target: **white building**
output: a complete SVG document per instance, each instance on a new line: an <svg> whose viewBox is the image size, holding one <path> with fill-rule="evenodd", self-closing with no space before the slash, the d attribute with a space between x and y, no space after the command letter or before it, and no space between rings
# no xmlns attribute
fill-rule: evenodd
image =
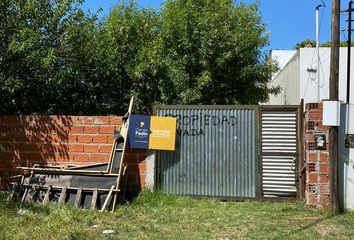
<svg viewBox="0 0 354 240"><path fill-rule="evenodd" d="M318 102L325 99L329 99L330 53L330 48L320 48L319 76L317 74L317 53L315 48L300 48L288 61L284 66L285 57L290 55L289 51L272 51L272 58L279 61L279 65L281 69L272 79L270 86L281 86L281 92L277 96L271 95L267 105L299 105L301 100L304 99L304 103ZM354 135L354 66L354 53L352 49L351 58L351 62L350 105L342 105L341 112L338 143L339 163L339 191L340 205L346 208L354 209L354 148L349 148L345 147L345 139L348 134ZM338 86L339 92L339 100L345 102L347 97L347 48L342 47L340 50L339 73L339 82Z"/></svg>
<svg viewBox="0 0 354 240"><path fill-rule="evenodd" d="M297 51L283 67L285 56L289 56L292 51L284 50L285 51L280 50L272 51L272 58L276 60L282 59L279 62L281 69L272 80L270 84L272 86L279 86L282 88L281 92L277 96L271 95L267 105L298 105L303 98L305 103L310 102L317 102L318 100L329 99L329 86L330 64L330 48L320 48L319 80L319 84L318 84L317 69L317 55L316 48L302 48ZM344 47L340 48L339 77L339 100L346 102L347 68L347 48ZM351 104L354 100L354 80L353 82L354 74L354 53L352 49L351 60L352 58L351 90ZM318 98L318 85L320 89L319 91L320 95Z"/></svg>

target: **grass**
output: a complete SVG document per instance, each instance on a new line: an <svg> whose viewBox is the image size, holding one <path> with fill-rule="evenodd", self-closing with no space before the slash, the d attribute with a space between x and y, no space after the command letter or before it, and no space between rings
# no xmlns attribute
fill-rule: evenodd
<svg viewBox="0 0 354 240"><path fill-rule="evenodd" d="M33 204L6 203L4 195L0 195L0 239L12 240L21 239L354 239L354 212L349 212L335 216L331 215L329 211L325 209L318 210L310 209L302 203L290 203L286 202L276 203L251 201L241 202L221 202L216 200L198 199L171 196L158 193L144 192L136 200L129 204L121 206L113 213L101 213L97 211L78 209L63 205L54 205L41 206ZM103 230L114 230L114 234L104 234ZM19 215L19 210L26 213Z"/></svg>

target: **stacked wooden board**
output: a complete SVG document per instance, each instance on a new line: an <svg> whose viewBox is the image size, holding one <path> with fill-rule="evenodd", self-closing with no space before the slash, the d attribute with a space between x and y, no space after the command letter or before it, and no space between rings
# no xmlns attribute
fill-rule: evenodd
<svg viewBox="0 0 354 240"><path fill-rule="evenodd" d="M124 191L127 179L126 175L127 166L124 162L124 157L127 145L127 136L129 124L129 117L131 114L133 101L133 97L130 102L128 112L123 119L121 130L115 138L108 163L83 166L68 166L64 167L56 166L45 166L19 167L29 174L20 175L21 179L20 183L14 182L10 183L11 188L11 192L8 197L8 201L16 199L22 202L38 202L44 204L49 202L66 203L78 207L93 209L106 210L114 210L119 197L124 197Z"/></svg>

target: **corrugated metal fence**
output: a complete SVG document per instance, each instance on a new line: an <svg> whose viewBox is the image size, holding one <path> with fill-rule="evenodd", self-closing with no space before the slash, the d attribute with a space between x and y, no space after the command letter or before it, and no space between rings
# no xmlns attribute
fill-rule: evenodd
<svg viewBox="0 0 354 240"><path fill-rule="evenodd" d="M262 197L262 167L261 152L262 140L260 131L261 113L259 106L161 106L156 109L156 116L173 116L177 118L176 150L172 152L168 151L158 151L157 158L157 185L161 191L171 194L227 198L255 198Z"/></svg>

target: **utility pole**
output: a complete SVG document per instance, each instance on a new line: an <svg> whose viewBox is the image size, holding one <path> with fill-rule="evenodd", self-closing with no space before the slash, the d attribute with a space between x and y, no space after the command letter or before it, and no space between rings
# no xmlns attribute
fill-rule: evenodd
<svg viewBox="0 0 354 240"><path fill-rule="evenodd" d="M340 0L332 0L331 32L331 48L330 71L330 101L338 101L338 92L339 70L339 55L340 19ZM339 213L338 188L338 154L337 150L338 146L338 126L330 126L329 133L329 151L330 173L330 197L331 209L332 213Z"/></svg>
<svg viewBox="0 0 354 240"><path fill-rule="evenodd" d="M352 7L353 1L351 1L349 2L348 15L349 15L348 20L348 40L347 45L348 50L347 55L347 92L346 103L349 104L350 102L350 75L351 57L351 35L352 31L351 27L352 19L352 11L353 11Z"/></svg>

